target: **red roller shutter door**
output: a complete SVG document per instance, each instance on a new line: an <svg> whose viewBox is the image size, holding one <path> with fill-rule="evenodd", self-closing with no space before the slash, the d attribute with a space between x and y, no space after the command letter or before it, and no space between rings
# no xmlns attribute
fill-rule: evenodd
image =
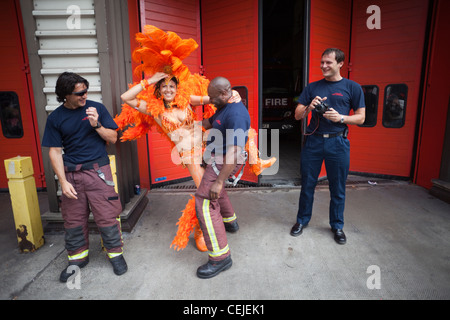
<svg viewBox="0 0 450 320"><path fill-rule="evenodd" d="M193 74L200 72L201 54L200 45L199 0L193 0L180 1L172 0L140 0L141 22L141 28L146 24L153 25L165 31L172 31L176 33L182 38L192 38L199 44L199 48L183 61ZM183 178L190 177L188 170L174 164L171 159L171 147L167 139L153 129L148 135L148 150L150 165L151 184L163 183ZM141 184L146 188L146 183L141 177ZM140 152L143 151L142 144L140 144Z"/></svg>
<svg viewBox="0 0 450 320"><path fill-rule="evenodd" d="M370 14L366 13L368 6L376 4L372 1L354 1L351 55L351 67L350 78L362 85L376 85L379 89L377 124L373 127L363 127L351 126L350 130L351 152L351 171L406 177L410 177L414 157L415 139L424 47L428 10L428 1L417 0L378 1L380 10L381 22L381 29L369 29L366 24ZM404 125L399 128L388 128L383 125L383 110L386 87L391 84L403 84L407 86L406 112Z"/></svg>
<svg viewBox="0 0 450 320"><path fill-rule="evenodd" d="M309 82L317 81L323 78L320 66L321 57L324 50L331 47L339 48L345 52L346 58L341 74L346 78L348 70L348 63L351 22L351 0L311 0L310 23L310 54L309 69ZM325 166L323 163L320 177L326 176Z"/></svg>
<svg viewBox="0 0 450 320"><path fill-rule="evenodd" d="M251 126L258 131L259 97L258 84L259 80L258 59L258 0L225 1L202 0L202 7L203 62L205 69L205 76L209 79L219 76L227 77L233 86L245 86L248 90L248 108L251 120ZM249 168L247 165L242 180L257 182L258 178L249 172Z"/></svg>
<svg viewBox="0 0 450 320"><path fill-rule="evenodd" d="M0 12L0 63L2 74L0 81L1 103L1 113L2 120L0 134L0 188L8 188L4 160L18 156L28 156L32 157L35 182L38 188L45 187L41 154L39 135L37 131L36 113L33 107L34 100L32 94L31 81L29 70L28 60L22 27L22 22L19 1L10 0L2 2L2 9ZM21 127L20 131L24 133L10 136L8 133L8 124L14 120L15 127ZM14 119L10 117L14 114Z"/></svg>

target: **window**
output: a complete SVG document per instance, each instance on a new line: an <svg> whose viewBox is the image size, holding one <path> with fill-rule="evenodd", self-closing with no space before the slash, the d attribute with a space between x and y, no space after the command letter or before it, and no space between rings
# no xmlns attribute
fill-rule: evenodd
<svg viewBox="0 0 450 320"><path fill-rule="evenodd" d="M23 137L23 128L20 111L19 101L18 97L16 93L11 91L0 92L0 111L1 123L3 135L7 138L19 138Z"/></svg>
<svg viewBox="0 0 450 320"><path fill-rule="evenodd" d="M400 128L404 126L405 120L407 101L407 97L408 89L407 85L403 84L391 84L386 87L385 92L383 114L383 126L389 128Z"/></svg>
<svg viewBox="0 0 450 320"><path fill-rule="evenodd" d="M364 93L366 110L365 120L361 127L372 127L376 126L377 122L378 105L379 95L379 90L378 86L374 85L363 85L362 88Z"/></svg>
<svg viewBox="0 0 450 320"><path fill-rule="evenodd" d="M239 94L241 98L241 101L248 110L248 90L246 86L235 86L237 87L233 87L232 90L236 90Z"/></svg>

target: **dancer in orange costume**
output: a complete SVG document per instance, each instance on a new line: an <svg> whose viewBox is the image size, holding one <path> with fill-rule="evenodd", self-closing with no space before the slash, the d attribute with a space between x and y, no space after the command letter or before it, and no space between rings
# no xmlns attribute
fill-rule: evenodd
<svg viewBox="0 0 450 320"><path fill-rule="evenodd" d="M215 107L209 104L207 89L209 82L206 78L197 74L191 74L186 66L181 61L199 46L193 39L182 39L173 32L165 32L153 26L144 26L144 33L137 33L136 38L140 45L133 53L134 60L143 62L134 70L138 74L153 75L132 86L121 97L124 103L121 114L115 117L115 121L123 132L122 141L135 139L145 135L152 126L156 127L159 132L168 138L173 148L176 148L183 166L187 168L196 186L200 184L204 171L202 165L202 156L204 147L203 134L196 134L196 127L195 116L191 106L204 105L203 118L210 118L215 112ZM197 248L201 251L207 251L195 212L194 199L191 199L186 206L178 223L178 232L172 244L177 250L184 249L188 242L189 235L194 231ZM260 160L255 142L256 132L251 128L246 148L249 155L249 162L252 172L258 175L266 168L271 166L277 159ZM229 103L241 101L239 95L235 92Z"/></svg>

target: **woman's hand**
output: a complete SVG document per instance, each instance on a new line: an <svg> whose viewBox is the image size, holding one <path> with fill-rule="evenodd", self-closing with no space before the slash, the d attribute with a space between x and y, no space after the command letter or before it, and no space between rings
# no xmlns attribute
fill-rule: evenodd
<svg viewBox="0 0 450 320"><path fill-rule="evenodd" d="M229 98L228 103L236 103L241 102L242 99L241 98L239 94L236 90L232 90L232 95L230 99Z"/></svg>
<svg viewBox="0 0 450 320"><path fill-rule="evenodd" d="M151 84L156 83L162 79L169 77L169 74L162 72L157 72L151 77L147 80L149 84Z"/></svg>

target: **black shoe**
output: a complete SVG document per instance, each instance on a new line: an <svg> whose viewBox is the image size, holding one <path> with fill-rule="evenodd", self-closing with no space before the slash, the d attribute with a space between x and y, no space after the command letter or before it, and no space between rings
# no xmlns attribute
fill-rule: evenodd
<svg viewBox="0 0 450 320"><path fill-rule="evenodd" d="M238 231L239 230L239 226L236 219L233 221L228 223L224 223L225 229L228 232L234 233Z"/></svg>
<svg viewBox="0 0 450 320"><path fill-rule="evenodd" d="M339 244L345 244L346 242L346 236L342 229L336 229L332 228L332 232L334 233L334 240Z"/></svg>
<svg viewBox="0 0 450 320"><path fill-rule="evenodd" d="M290 232L290 234L295 237L296 237L302 234L304 228L306 228L306 226L299 223L296 223L292 228Z"/></svg>
<svg viewBox="0 0 450 320"><path fill-rule="evenodd" d="M71 273L67 272L67 269L71 266L76 266L81 269L82 268L86 266L89 262L89 258L88 256L85 260L76 262L69 262L69 265L61 272L60 277L60 281L64 283L66 283L69 278L77 271L73 270L72 271Z"/></svg>
<svg viewBox="0 0 450 320"><path fill-rule="evenodd" d="M116 275L121 275L125 273L128 269L127 264L122 254L121 255L110 259L109 260L113 267L113 270Z"/></svg>
<svg viewBox="0 0 450 320"><path fill-rule="evenodd" d="M202 279L206 279L211 278L219 274L219 273L228 269L232 266L232 263L231 256L229 256L223 260L219 261L213 261L209 260L207 264L200 266L197 270L197 276Z"/></svg>

